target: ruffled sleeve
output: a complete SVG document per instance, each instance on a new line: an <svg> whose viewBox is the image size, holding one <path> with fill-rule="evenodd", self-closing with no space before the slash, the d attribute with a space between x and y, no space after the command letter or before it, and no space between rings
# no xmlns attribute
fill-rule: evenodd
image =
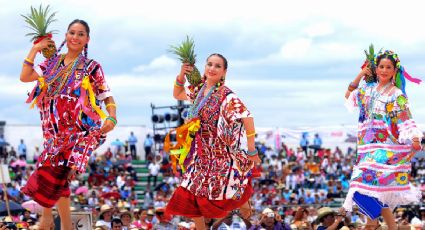
<svg viewBox="0 0 425 230"><path fill-rule="evenodd" d="M231 93L226 96L226 97L221 106L222 106L221 112L222 110L223 115L230 125L231 122L239 120L243 118L252 117L252 115L242 101L238 98L236 94L232 93Z"/></svg>
<svg viewBox="0 0 425 230"><path fill-rule="evenodd" d="M350 112L352 112L359 108L362 104L364 100L363 99L365 96L366 92L368 88L372 87L372 85L371 84L370 86L366 84L352 91L347 99L346 98L345 105Z"/></svg>
<svg viewBox="0 0 425 230"><path fill-rule="evenodd" d="M413 138L422 138L423 134L416 124L412 117L411 113L409 109L409 105L407 97L400 92L395 95L394 109L392 109L393 113L390 112L390 117L392 117L392 121L396 124L399 133L398 142L405 144L410 144Z"/></svg>
<svg viewBox="0 0 425 230"><path fill-rule="evenodd" d="M106 81L103 70L100 64L95 61L91 60L87 67L87 71L90 77L90 81L92 84L97 100L101 101L108 97L112 96L112 93Z"/></svg>

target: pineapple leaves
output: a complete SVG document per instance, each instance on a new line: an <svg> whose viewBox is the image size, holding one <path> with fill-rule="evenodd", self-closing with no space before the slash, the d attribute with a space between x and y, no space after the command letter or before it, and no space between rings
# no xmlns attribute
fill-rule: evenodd
<svg viewBox="0 0 425 230"><path fill-rule="evenodd" d="M181 43L180 45L176 46L171 45L169 50L168 51L178 56L180 61L184 63L188 63L192 65L194 65L196 61L196 55L194 51L194 40L188 36L186 36L186 40Z"/></svg>
<svg viewBox="0 0 425 230"><path fill-rule="evenodd" d="M31 9L30 14L25 15L21 15L24 19L24 20L28 25L26 26L35 32L26 34L26 36L30 36L34 37L30 40L35 40L39 37L46 36L44 35L56 33L57 30L48 31L47 29L50 24L55 21L56 12L50 13L50 6L45 7L44 9L42 5L40 5L38 9L34 7L31 6L30 11Z"/></svg>

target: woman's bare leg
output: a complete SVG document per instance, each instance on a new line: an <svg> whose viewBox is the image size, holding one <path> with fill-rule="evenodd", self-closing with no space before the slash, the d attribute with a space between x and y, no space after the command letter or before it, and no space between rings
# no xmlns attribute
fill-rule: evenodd
<svg viewBox="0 0 425 230"><path fill-rule="evenodd" d="M68 197L61 197L56 204L61 221L61 230L71 230L72 228L71 212L70 209L71 205L70 198Z"/></svg>
<svg viewBox="0 0 425 230"><path fill-rule="evenodd" d="M364 229L367 230L373 230L377 229L378 225L379 227L379 223L378 219L372 220L371 218L367 217L367 219L366 224Z"/></svg>
<svg viewBox="0 0 425 230"><path fill-rule="evenodd" d="M388 227L388 230L396 230L397 228L397 224L396 224L394 216L389 208L383 208L381 212L382 217L383 215L384 220Z"/></svg>
<svg viewBox="0 0 425 230"><path fill-rule="evenodd" d="M193 218L194 224L195 222L196 230L206 230L205 220L204 217L195 217L197 218Z"/></svg>
<svg viewBox="0 0 425 230"><path fill-rule="evenodd" d="M239 210L240 214L242 218L246 219L250 220L249 219L252 214L252 208L250 204L250 201L249 200L241 206Z"/></svg>
<svg viewBox="0 0 425 230"><path fill-rule="evenodd" d="M53 222L52 208L43 208L41 218L40 217L39 229L44 230L50 230L52 226Z"/></svg>

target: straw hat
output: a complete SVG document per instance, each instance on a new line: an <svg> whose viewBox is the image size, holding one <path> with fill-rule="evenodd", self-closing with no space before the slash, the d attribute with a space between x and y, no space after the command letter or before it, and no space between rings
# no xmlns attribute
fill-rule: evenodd
<svg viewBox="0 0 425 230"><path fill-rule="evenodd" d="M148 209L147 214L148 215L152 215L152 216L156 214L154 213L153 209Z"/></svg>
<svg viewBox="0 0 425 230"><path fill-rule="evenodd" d="M119 215L121 219L123 215L129 215L131 219L131 223L132 221L133 223L134 219L133 213L126 209L122 209L121 211L120 209L120 213Z"/></svg>
<svg viewBox="0 0 425 230"><path fill-rule="evenodd" d="M107 204L103 204L105 205L102 205L100 209L99 216L103 216L104 213L109 211L113 211L111 210L114 209Z"/></svg>
<svg viewBox="0 0 425 230"><path fill-rule="evenodd" d="M328 207L323 207L318 210L318 214L316 220L318 222L320 222L322 218L330 214L336 214L336 212L330 208Z"/></svg>

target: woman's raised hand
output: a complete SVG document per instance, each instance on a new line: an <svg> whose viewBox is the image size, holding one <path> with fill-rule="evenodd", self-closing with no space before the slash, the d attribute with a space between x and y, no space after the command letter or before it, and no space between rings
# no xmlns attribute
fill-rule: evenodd
<svg viewBox="0 0 425 230"><path fill-rule="evenodd" d="M40 51L44 49L49 47L49 45L55 45L54 41L50 38L47 37L45 38L33 46L33 49L37 50L35 51Z"/></svg>
<svg viewBox="0 0 425 230"><path fill-rule="evenodd" d="M190 74L193 70L193 66L192 66L188 63L183 63L181 67L181 72L180 70L179 77L181 81L182 79L182 77L183 79L185 75Z"/></svg>
<svg viewBox="0 0 425 230"><path fill-rule="evenodd" d="M366 66L367 67L365 67L361 70L359 75L361 75L363 77L367 76L371 76L372 74L372 72L370 68Z"/></svg>

